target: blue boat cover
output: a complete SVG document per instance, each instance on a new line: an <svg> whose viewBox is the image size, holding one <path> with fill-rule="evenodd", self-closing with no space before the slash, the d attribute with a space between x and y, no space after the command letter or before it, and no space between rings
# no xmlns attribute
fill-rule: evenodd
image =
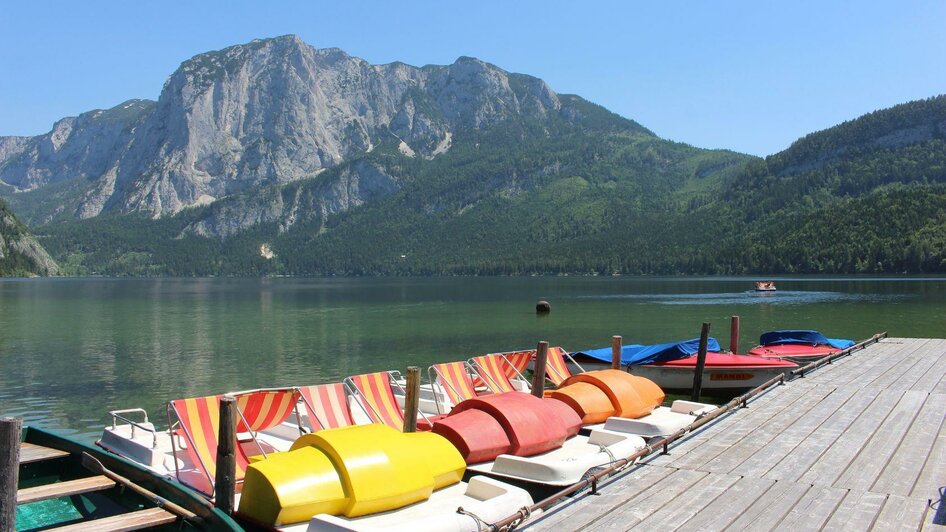
<svg viewBox="0 0 946 532"><path fill-rule="evenodd" d="M764 346L791 344L824 345L828 345L840 349L845 349L856 344L853 340L843 339L830 339L818 331L812 330L780 330L763 333L760 337L760 344Z"/></svg>
<svg viewBox="0 0 946 532"><path fill-rule="evenodd" d="M676 360L691 357L699 351L699 337L679 342L650 345L633 344L622 346L621 365L634 365L651 364L656 362ZM571 356L583 355L606 362L611 363L612 352L610 347L574 352ZM710 336L707 348L708 352L717 352L721 351L718 341Z"/></svg>

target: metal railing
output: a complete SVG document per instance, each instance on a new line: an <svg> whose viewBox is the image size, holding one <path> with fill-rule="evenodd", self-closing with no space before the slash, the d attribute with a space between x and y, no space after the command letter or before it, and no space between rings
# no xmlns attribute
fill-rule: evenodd
<svg viewBox="0 0 946 532"><path fill-rule="evenodd" d="M151 434L152 438L152 449L158 448L157 437L157 431L152 427L142 425L142 423L149 423L148 414L143 408L131 408L129 409L113 410L108 412L112 419L112 429L117 430L117 421L121 421L131 426L131 439L135 438L136 429L142 430ZM142 414L143 418L142 422L137 422L123 415L124 414L138 413Z"/></svg>

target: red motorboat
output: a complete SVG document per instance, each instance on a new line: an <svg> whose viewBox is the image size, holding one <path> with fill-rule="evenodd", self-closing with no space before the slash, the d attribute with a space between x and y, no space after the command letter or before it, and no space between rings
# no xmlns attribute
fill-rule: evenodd
<svg viewBox="0 0 946 532"><path fill-rule="evenodd" d="M802 330L783 330L764 333L760 338L760 345L750 350L747 354L768 359L783 359L802 364L810 363L854 345L853 340L835 339L829 339L818 331Z"/></svg>
<svg viewBox="0 0 946 532"><path fill-rule="evenodd" d="M621 365L633 374L652 380L665 390L688 390L692 388L694 371L697 361L699 338L694 338L686 341L652 345L628 345L622 347ZM716 338L709 338L707 355L703 373L702 386L704 390L719 389L747 389L757 386L782 373L798 368L797 364L781 359L723 353ZM572 353L572 359L586 369L597 369L611 366L611 348L600 348Z"/></svg>
<svg viewBox="0 0 946 532"><path fill-rule="evenodd" d="M797 364L786 360L715 352L707 352L702 379L703 389L734 389L753 388L781 374L799 368ZM693 377L697 362L697 356L690 357L641 365L630 365L631 373L652 380L665 389L678 390L692 389Z"/></svg>

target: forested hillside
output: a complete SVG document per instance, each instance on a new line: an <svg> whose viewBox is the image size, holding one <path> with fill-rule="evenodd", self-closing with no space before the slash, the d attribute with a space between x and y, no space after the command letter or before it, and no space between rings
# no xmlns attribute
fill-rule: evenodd
<svg viewBox="0 0 946 532"><path fill-rule="evenodd" d="M430 161L381 151L359 159L398 177L398 191L339 214L313 216L284 230L277 219L222 238L207 238L188 230L219 211L246 201L242 195L155 221L143 216L102 217L47 226L41 230L48 248L73 272L144 275L228 275L295 274L299 275L462 274L488 275L577 274L901 273L946 271L946 98L940 97L887 109L803 138L788 149L761 161L725 151L706 151L664 141L640 131L569 126L545 136L539 126L519 123L459 139L449 153ZM319 177L245 195L295 197L346 170L344 166ZM271 260L260 255L263 244L276 254Z"/></svg>
<svg viewBox="0 0 946 532"><path fill-rule="evenodd" d="M26 228L16 218L4 201L0 200L0 277L25 277L54 275L58 273L58 267L43 248L39 245Z"/></svg>
<svg viewBox="0 0 946 532"><path fill-rule="evenodd" d="M946 271L944 187L946 183L946 95L878 111L821 132L808 135L781 153L750 163L742 174L725 184L717 204L720 210L740 220L741 233L725 240L724 255L739 256L737 272L913 273Z"/></svg>

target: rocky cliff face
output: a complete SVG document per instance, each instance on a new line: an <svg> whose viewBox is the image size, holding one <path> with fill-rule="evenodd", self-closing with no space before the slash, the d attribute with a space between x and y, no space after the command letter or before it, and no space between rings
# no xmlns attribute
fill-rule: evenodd
<svg viewBox="0 0 946 532"><path fill-rule="evenodd" d="M448 150L458 135L485 128L514 116L542 119L555 114L574 120L577 111L562 112L562 101L541 79L509 73L474 58L461 58L451 65L416 67L400 63L373 65L336 49L314 49L293 35L258 41L196 56L182 64L168 79L157 102L133 100L115 107L60 120L49 133L32 138L0 137L0 181L21 192L39 189L61 181L71 181L80 195L74 206L74 216L85 219L106 212L144 212L156 217L200 205L262 185L279 185L314 176L380 147L412 157L434 158ZM327 212L358 204L371 195L398 187L396 178L373 176L369 167L361 166L325 185L318 208ZM226 233L231 219L224 211L192 229L197 233ZM256 212L239 215L268 219L265 204Z"/></svg>

